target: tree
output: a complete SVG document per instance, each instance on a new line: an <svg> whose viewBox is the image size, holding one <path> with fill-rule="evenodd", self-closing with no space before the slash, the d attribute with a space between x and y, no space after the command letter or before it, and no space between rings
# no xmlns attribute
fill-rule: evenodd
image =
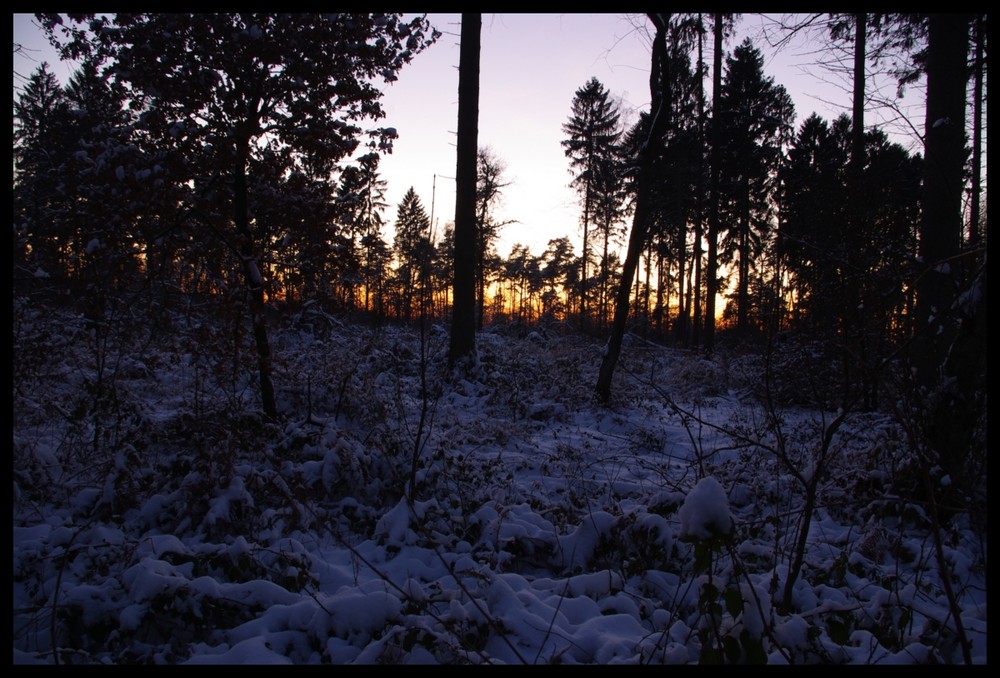
<svg viewBox="0 0 1000 678"><path fill-rule="evenodd" d="M617 294L612 328L601 364L595 392L600 402L607 402L610 397L611 380L620 354L629 307L631 285L636 273L639 258L644 247L646 234L653 211L651 187L655 149L666 130L670 128L669 110L671 97L666 33L670 22L670 14L649 14L656 29L651 58L650 78L651 110L655 110L646 143L641 146L638 159L637 196L632 228Z"/></svg>
<svg viewBox="0 0 1000 678"><path fill-rule="evenodd" d="M14 197L15 254L20 253L20 261L15 260L15 280L27 275L65 285L92 320L102 318L109 296L117 295L139 279L140 269L156 269L159 259L149 246L164 217L175 210L176 195L164 183L159 163L163 154L141 143L134 131L131 113L123 108L122 91L108 84L93 61L84 61L62 89L43 65L30 80L15 105L15 174Z"/></svg>
<svg viewBox="0 0 1000 678"><path fill-rule="evenodd" d="M621 133L619 126L620 114L616 106L610 99L610 94L596 77L592 77L585 85L576 91L572 104L572 112L568 122L563 125L563 132L569 136L562 141L566 156L571 160L571 172L576 171L572 183L580 195L583 208L582 221L583 225L581 290L580 309L581 320L586 322L587 312L587 266L590 255L589 242L591 220L595 214L602 189L614 191L614 185L600 179L608 176L608 167L614 162L615 148Z"/></svg>
<svg viewBox="0 0 1000 678"><path fill-rule="evenodd" d="M667 34L668 88L671 94L666 113L672 124L664 132L652 164L654 179L651 185L653 212L651 216L646 267L646 288L651 287L650 277L654 256L656 263L656 302L652 312L652 321L660 331L670 322L671 285L676 284L677 313L673 327L679 340L687 342L689 334L691 288L684 285L690 281L689 226L697 219L700 157L703 150L699 139L697 109L697 83L688 54L695 24L682 15L670 22ZM626 144L632 157L637 157L638 150L645 141L650 125L649 116L644 114L626 137ZM649 291L640 298L648 312Z"/></svg>
<svg viewBox="0 0 1000 678"><path fill-rule="evenodd" d="M749 329L749 294L752 268L762 251L769 233L774 212L773 196L777 185L778 164L782 156L782 141L794 118L794 106L785 89L763 74L763 56L748 37L727 60L726 77L715 113L722 123L722 151L728 160L722 167L720 179L723 189L720 208L729 225L724 244L729 258L734 257L738 261L736 299L737 330L743 332Z"/></svg>
<svg viewBox="0 0 1000 678"><path fill-rule="evenodd" d="M694 295L690 342L694 347L700 344L702 337L702 294L703 286L702 282L703 266L702 249L705 220L705 126L706 120L704 82L704 40L705 28L703 15L699 12L695 24L697 35L697 65L695 78L697 83L697 138L699 150L697 164L696 204L694 227Z"/></svg>
<svg viewBox="0 0 1000 678"><path fill-rule="evenodd" d="M371 310L372 289L381 284L376 278L382 272L377 262L377 253L383 222L381 212L387 206L385 200L386 182L379 176L378 169L380 156L376 153L366 153L358 159L357 164L346 167L342 172L338 194L338 201L343 211L343 221L349 232L352 242L359 244L363 254L359 281L364 287L363 308L367 311Z"/></svg>
<svg viewBox="0 0 1000 678"><path fill-rule="evenodd" d="M857 375L845 373L843 403L847 405L859 395L856 383L860 375L861 398L873 406L875 375L878 364L896 348L890 344L904 314L904 277L914 256L913 229L919 218L920 157L913 157L898 144L890 144L885 133L875 128L866 132L862 174L855 199L867 207L865 220L853 224L849 218L850 205L843 198L853 180L849 177L853 123L845 113L830 125L815 113L801 124L781 171L782 217L775 248L790 279L796 301L791 321L793 327L816 332L838 346L841 361ZM857 316L859 304L865 309L864 335L857 337ZM868 361L861 360L859 339L863 339Z"/></svg>
<svg viewBox="0 0 1000 678"><path fill-rule="evenodd" d="M449 365L453 367L461 360L475 355L475 271L477 235L476 222L478 125L481 13L463 13L462 18L459 75L459 103L456 174L455 250L452 331L449 350Z"/></svg>
<svg viewBox="0 0 1000 678"><path fill-rule="evenodd" d="M477 236L476 251L477 329L481 331L484 320L485 294L488 270L487 262L494 249L499 233L499 229L512 222L497 222L493 216L493 211L501 199L503 189L511 184L505 177L506 165L491 147L480 147L477 156L476 217L476 232Z"/></svg>
<svg viewBox="0 0 1000 678"><path fill-rule="evenodd" d="M446 317L450 306L453 281L454 258L455 254L454 243L454 224L450 221L445 224L443 231L440 236L435 238L434 246L435 250L434 258L435 268L433 273L435 302L434 303L434 317Z"/></svg>
<svg viewBox="0 0 1000 678"><path fill-rule="evenodd" d="M724 37L727 30L731 30L734 15L716 13L714 17L713 36L713 76L712 113L710 137L710 147L709 220L707 237L705 326L703 336L703 344L706 350L712 351L714 347L715 325L715 307L718 290L718 241L721 229L720 218L721 180L721 170L723 162L722 137L722 117L719 113L721 105L723 46Z"/></svg>
<svg viewBox="0 0 1000 678"><path fill-rule="evenodd" d="M975 52L973 72L974 81L973 100L972 176L970 194L969 245L976 248L986 235L983 229L985 224L981 224L982 164L982 109L984 98L986 24L986 15L981 13L976 15L975 24Z"/></svg>
<svg viewBox="0 0 1000 678"><path fill-rule="evenodd" d="M960 325L958 304L962 270L961 253L963 172L965 163L965 94L968 75L967 60L970 16L963 14L934 14L928 16L928 43L926 59L927 95L923 189L923 217L920 224L919 249L923 269L917 290L917 338L913 345L912 358L919 384L931 392L937 392L934 409L926 424L925 433L944 470L959 479L978 414L977 391L985 385L986 346L980 345L980 355L956 355L953 347L961 340L971 345L966 350L975 352L975 327L981 324L981 339L985 342L985 305L963 311L968 316ZM979 296L985 304L985 285Z"/></svg>
<svg viewBox="0 0 1000 678"><path fill-rule="evenodd" d="M423 17L404 22L397 14L266 14L258 13L150 14L117 14L111 19L88 14L70 15L77 27L59 29L64 20L56 14L38 14L38 18L67 58L93 53L110 61L109 72L130 91L132 109L142 112L139 122L142 130L173 157L172 178L177 182L225 183L230 215L217 226L237 258L250 299L252 328L257 350L262 406L269 418L278 414L271 374L271 355L264 314L264 281L260 264L265 241L253 217L250 190L254 160L266 149L287 168L298 168L315 176L328 176L337 162L357 149L362 131L358 122L383 118L377 79L392 82L404 65L438 37ZM388 149L396 133L392 128L376 128L367 133L375 149ZM89 35L78 27L87 24Z"/></svg>
<svg viewBox="0 0 1000 678"><path fill-rule="evenodd" d="M411 317L413 294L421 277L430 244L430 220L414 188L410 187L397 207L397 215L393 248L397 264L396 275L399 303L397 315L408 321Z"/></svg>
<svg viewBox="0 0 1000 678"><path fill-rule="evenodd" d="M546 250L541 256L540 273L543 285L542 298L542 316L552 318L563 318L571 304L567 297L576 286L574 275L575 270L573 248L568 237L552 239L548 242ZM560 297L560 288L564 297Z"/></svg>
<svg viewBox="0 0 1000 678"><path fill-rule="evenodd" d="M15 279L32 276L50 276L65 272L64 252L67 245L66 234L60 232L55 223L55 212L61 199L60 182L60 166L69 159L73 146L68 134L69 108L65 93L45 62L31 75L14 105L14 142L13 151L15 171L14 194L14 267Z"/></svg>

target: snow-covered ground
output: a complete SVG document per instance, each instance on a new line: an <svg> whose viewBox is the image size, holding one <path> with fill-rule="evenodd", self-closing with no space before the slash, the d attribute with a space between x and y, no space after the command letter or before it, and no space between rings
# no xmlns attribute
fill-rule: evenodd
<svg viewBox="0 0 1000 678"><path fill-rule="evenodd" d="M313 310L289 317L271 332L282 422L265 425L255 413L254 357L247 330L234 339L233 324L219 314L173 318L145 331L114 322L99 342L80 319L15 301L14 402L13 629L14 663L346 664L353 663L591 664L778 663L963 663L962 636L975 663L987 663L985 516L959 511L941 531L941 568L925 503L899 497L910 455L901 426L888 414L848 412L825 449L821 441L837 415L784 397L766 409L760 358L720 350L712 360L628 336L609 407L591 397L602 348L598 341L549 330L489 329L477 336L479 363L470 374L448 373L446 331L355 326ZM816 497L790 602L782 599L800 542L806 487L819 472ZM791 366L784 378L820 385L823 371ZM941 572L948 575L956 604L950 605Z"/></svg>

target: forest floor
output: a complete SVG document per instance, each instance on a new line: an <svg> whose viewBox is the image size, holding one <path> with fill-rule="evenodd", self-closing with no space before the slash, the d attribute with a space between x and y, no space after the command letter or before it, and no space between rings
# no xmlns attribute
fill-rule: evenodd
<svg viewBox="0 0 1000 678"><path fill-rule="evenodd" d="M80 317L15 300L13 372L13 642L15 663L285 663L664 664L713 663L987 663L986 469L973 483L926 468L933 498L918 488L920 463L898 412L837 412L823 399L835 392L836 369L806 344L788 343L768 354L722 347L710 358L628 335L608 406L592 396L603 345L595 339L549 329L494 326L477 335L478 363L466 373L448 371L446 330L352 324L311 307L281 319L271 332L280 421L264 422L259 414L252 343L239 324L206 314L172 317L149 329L120 317L95 331ZM938 521L935 503L950 508Z"/></svg>

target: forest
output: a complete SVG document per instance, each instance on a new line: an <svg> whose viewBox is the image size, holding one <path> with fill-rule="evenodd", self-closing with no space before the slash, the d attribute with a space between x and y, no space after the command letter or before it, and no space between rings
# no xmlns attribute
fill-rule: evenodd
<svg viewBox="0 0 1000 678"><path fill-rule="evenodd" d="M477 141L480 15L462 14L455 217L437 234L423 199L410 187L389 223L380 161L399 136L380 104L384 89L442 38L428 17L398 14L39 14L35 17L63 58L81 64L66 84L44 62L15 89L13 151L13 639L15 664L261 663L684 664L692 663L985 664L987 579L986 338L986 14L807 14L787 16L785 35L808 31L852 63L851 114L800 116L753 39L731 42L740 14L650 14L649 106L631 125L599 78L580 83L557 131L579 210L579 231L552 239L540 254L520 244L501 254L497 206L512 178L502 152ZM908 150L866 119L866 81L875 71L926 93L921 153Z"/></svg>

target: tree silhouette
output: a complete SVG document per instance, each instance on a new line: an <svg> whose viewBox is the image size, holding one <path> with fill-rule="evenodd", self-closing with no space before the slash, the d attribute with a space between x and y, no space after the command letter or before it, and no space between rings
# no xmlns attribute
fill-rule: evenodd
<svg viewBox="0 0 1000 678"><path fill-rule="evenodd" d="M476 286L477 308L477 329L483 329L485 300L489 267L486 265L494 251L500 228L512 222L499 222L494 218L493 211L501 200L503 189L511 185L505 176L506 164L491 147L480 147L477 156L476 213Z"/></svg>
<svg viewBox="0 0 1000 678"><path fill-rule="evenodd" d="M651 107L654 111L646 143L641 146L638 161L638 168L635 209L632 228L617 294L612 329L601 365L595 391L600 402L607 402L610 397L611 381L619 356L629 309L630 287L634 278L654 209L652 187L655 150L666 130L670 128L669 103L671 99L668 56L666 34L670 21L670 14L649 14L656 29L651 59L650 80Z"/></svg>
<svg viewBox="0 0 1000 678"><path fill-rule="evenodd" d="M461 360L475 355L475 275L477 248L476 213L477 179L478 123L481 14L462 13L459 77L459 106L456 171L456 191L453 314L448 363L453 367Z"/></svg>
<svg viewBox="0 0 1000 678"><path fill-rule="evenodd" d="M592 77L585 85L576 91L572 104L572 112L568 122L563 125L563 132L569 136L562 141L566 156L571 160L571 171L575 172L572 184L580 195L583 209L582 220L583 226L581 287L580 292L580 313L582 322L587 322L587 269L590 256L590 228L592 219L598 214L598 205L608 203L613 197L601 198L602 192L614 194L617 189L615 183L608 180L614 174L615 148L621 133L619 126L620 115L615 104L610 99L610 94L596 77Z"/></svg>
<svg viewBox="0 0 1000 678"><path fill-rule="evenodd" d="M397 264L396 275L397 297L399 301L397 315L407 321L411 319L413 300L413 294L422 278L427 261L430 244L430 220L414 188L410 187L397 207L397 217L395 223L395 235L393 249Z"/></svg>
<svg viewBox="0 0 1000 678"><path fill-rule="evenodd" d="M736 316L738 332L749 330L749 296L751 272L763 249L770 230L774 209L772 197L777 185L777 172L782 153L782 137L790 129L794 114L794 107L784 87L775 84L773 79L764 75L762 54L747 38L726 61L726 75L716 110L722 126L722 152L727 159L721 170L722 197L721 210L728 226L723 243L727 258L737 260Z"/></svg>
<svg viewBox="0 0 1000 678"><path fill-rule="evenodd" d="M274 14L256 13L140 14L119 14L110 19L93 15L69 15L77 25L87 23L91 33L65 27L59 14L39 14L38 18L55 42L62 42L65 57L93 53L108 60L114 77L129 88L133 109L141 110L140 127L175 159L172 169L175 182L225 183L229 202L228 223L217 224L237 258L251 301L251 322L257 350L262 406L267 417L277 416L271 372L271 355L264 313L264 277L261 264L265 242L253 217L249 189L253 162L265 149L286 168L297 168L315 176L328 176L337 162L354 151L363 132L358 123L364 119L377 120L383 116L376 80L393 81L402 67L437 37L422 17L407 22L392 14ZM396 130L380 127L367 133L374 148L389 149Z"/></svg>

